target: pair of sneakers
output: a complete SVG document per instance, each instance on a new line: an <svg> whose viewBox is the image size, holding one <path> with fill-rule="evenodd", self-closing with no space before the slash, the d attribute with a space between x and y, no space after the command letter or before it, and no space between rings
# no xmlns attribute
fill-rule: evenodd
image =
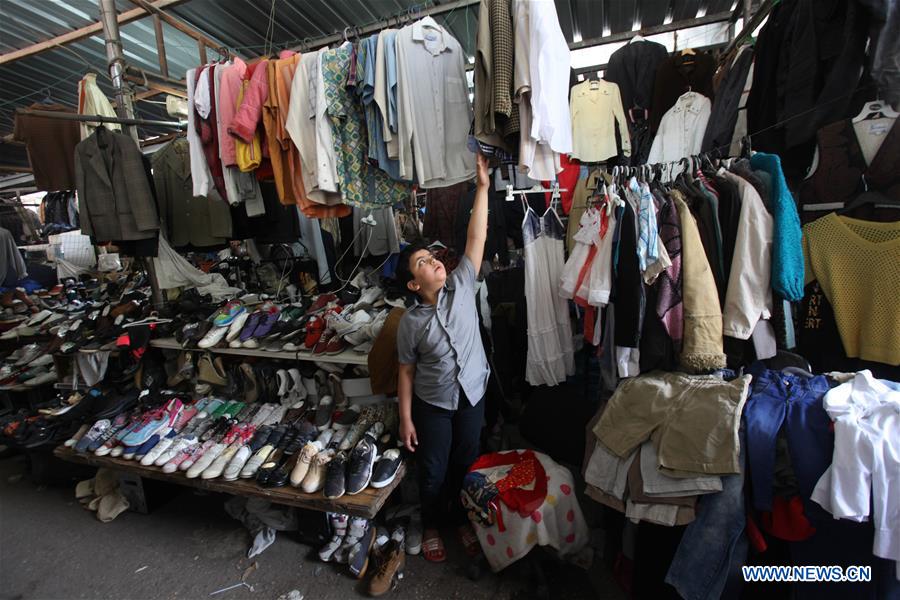
<svg viewBox="0 0 900 600"><path fill-rule="evenodd" d="M377 443L384 430L384 425L380 421L372 424L361 439L355 446L352 451L343 451L336 454L329 464L326 475L324 489L324 496L329 499L337 499L346 494L351 495L358 494L368 487L371 480L378 452Z"/></svg>
<svg viewBox="0 0 900 600"><path fill-rule="evenodd" d="M268 335L280 317L281 311L276 305L270 302L266 302L251 314L245 312L237 317L232 323L225 337L230 348L239 348L254 349L259 348L261 339Z"/></svg>

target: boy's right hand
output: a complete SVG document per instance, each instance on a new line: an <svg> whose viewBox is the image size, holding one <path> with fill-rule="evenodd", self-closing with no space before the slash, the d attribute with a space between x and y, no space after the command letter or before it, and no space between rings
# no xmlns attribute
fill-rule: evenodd
<svg viewBox="0 0 900 600"><path fill-rule="evenodd" d="M415 448L418 444L417 436L415 427L411 420L401 420L400 427L400 439L404 446L411 452L415 452Z"/></svg>

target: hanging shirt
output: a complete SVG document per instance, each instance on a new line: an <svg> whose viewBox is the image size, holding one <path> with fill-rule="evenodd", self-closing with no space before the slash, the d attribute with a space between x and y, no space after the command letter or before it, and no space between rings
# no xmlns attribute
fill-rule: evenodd
<svg viewBox="0 0 900 600"><path fill-rule="evenodd" d="M234 140L228 133L228 129L232 122L237 111L237 98L242 86L242 82L247 70L247 66L239 57L234 57L233 63L219 68L219 86L218 117L220 156L225 167L237 165Z"/></svg>
<svg viewBox="0 0 900 600"><path fill-rule="evenodd" d="M630 156L631 152L630 138L619 89L615 83L600 81L587 81L572 87L570 104L573 145L572 156L584 162L602 162L618 154L615 138L615 126L617 122L622 142L622 153L626 156Z"/></svg>
<svg viewBox="0 0 900 600"><path fill-rule="evenodd" d="M316 102L327 107L327 116L333 125L334 147L337 157L337 167L342 197L345 203L354 206L384 206L401 202L409 196L411 188L408 184L392 180L387 174L369 164L365 121L361 107L350 94L350 89L346 84L352 46L348 43L337 49L322 51L322 73L325 84L324 93Z"/></svg>
<svg viewBox="0 0 900 600"><path fill-rule="evenodd" d="M384 123L376 104L374 95L375 91L378 35L372 35L360 43L357 65L357 92L363 104L368 135L368 159L394 179L400 179L399 170L399 161L389 158L384 138Z"/></svg>
<svg viewBox="0 0 900 600"><path fill-rule="evenodd" d="M322 189L319 184L319 169L316 114L310 99L310 75L319 61L319 50L303 54L298 65L292 83L288 110L285 127L299 152L301 160L302 176L309 199L318 203L330 205L341 203L340 193Z"/></svg>
<svg viewBox="0 0 900 600"><path fill-rule="evenodd" d="M196 115L195 108L196 69L188 69L185 76L187 90L188 114L187 118L188 124L186 136L190 151L190 168L192 177L193 195L198 196L207 196L211 177L204 153L201 140L195 123Z"/></svg>
<svg viewBox="0 0 900 600"><path fill-rule="evenodd" d="M87 73L78 85L79 98L78 103L78 113L84 115L96 115L110 117L118 116L104 93L96 84L96 73ZM121 131L121 125L116 123L81 122L81 140L87 138L98 126L102 125L111 131Z"/></svg>
<svg viewBox="0 0 900 600"><path fill-rule="evenodd" d="M394 159L398 158L399 154L398 140L396 136L397 130L397 110L396 106L397 94L396 36L398 29L385 29L378 33L376 46L375 59L374 101L378 109L378 113L382 121L382 131L388 157Z"/></svg>
<svg viewBox="0 0 900 600"><path fill-rule="evenodd" d="M323 74L323 58L325 53L324 49L319 51L316 63L310 65L310 110L315 114L316 130L316 153L317 165L316 172L319 189L330 192L338 192L337 156L334 143L331 120L326 116L327 104L324 100L325 92L325 82ZM315 81L314 89L311 81Z"/></svg>
<svg viewBox="0 0 900 600"><path fill-rule="evenodd" d="M748 339L760 319L769 319L772 307L771 288L771 258L773 227L773 220L754 187L744 179L722 169L721 176L737 184L740 191L742 204L734 250L723 310L723 334L740 339Z"/></svg>
<svg viewBox="0 0 900 600"><path fill-rule="evenodd" d="M402 29L397 35L398 90L400 169L400 177L413 180L413 159L415 163L416 180L422 188L446 186L470 179L475 176L475 157L467 148L467 137L473 114L469 100L465 64L465 54L459 42L431 18L427 17Z"/></svg>
<svg viewBox="0 0 900 600"><path fill-rule="evenodd" d="M667 111L663 117L653 142L648 159L648 163L673 162L685 157L697 154L701 151L702 143L707 123L711 113L711 104L708 98L696 92L686 92L679 97L674 106Z"/></svg>
<svg viewBox="0 0 900 600"><path fill-rule="evenodd" d="M532 107L532 95L535 75L534 71L538 70L538 64L532 65L532 61L539 63L537 51L533 46L538 42L532 37L533 30L538 28L539 24L532 23L538 17L531 12L541 3L534 3L523 0L515 0L512 5L515 46L514 72L513 87L516 101L519 106L520 120L519 169L534 179L551 181L560 170L560 160L558 152L532 135L533 112ZM566 129L571 140L570 118L566 118ZM565 88L568 89L568 71L567 69ZM563 64L569 64L568 57Z"/></svg>

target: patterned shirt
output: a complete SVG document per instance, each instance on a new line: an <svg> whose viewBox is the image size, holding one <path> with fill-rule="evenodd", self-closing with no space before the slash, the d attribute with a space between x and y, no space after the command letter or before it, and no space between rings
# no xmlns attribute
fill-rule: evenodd
<svg viewBox="0 0 900 600"><path fill-rule="evenodd" d="M393 180L381 170L368 164L368 138L363 110L347 86L347 75L350 65L351 47L349 43L335 49L322 51L322 66L324 81L324 98L319 99L326 103L326 114L331 119L335 149L337 156L337 170L342 198L346 204L363 207L392 205L409 197L411 189L409 184Z"/></svg>

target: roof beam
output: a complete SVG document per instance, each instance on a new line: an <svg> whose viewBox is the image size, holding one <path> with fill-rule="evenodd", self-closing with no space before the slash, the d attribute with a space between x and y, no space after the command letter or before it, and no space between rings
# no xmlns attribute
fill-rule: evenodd
<svg viewBox="0 0 900 600"><path fill-rule="evenodd" d="M128 0L147 12L156 15L171 26L199 42L203 46L216 49L223 47L222 43L214 40L187 24L182 20L164 12L163 7L158 3L152 3L145 0Z"/></svg>
<svg viewBox="0 0 900 600"><path fill-rule="evenodd" d="M99 21L92 24L38 43L0 55L0 65L1 65L46 51L58 46L77 41L96 35L102 35L102 26ZM147 16L148 12L143 8L136 8L117 14L117 21L120 26ZM189 0L157 0L151 4L156 10L176 6Z"/></svg>
<svg viewBox="0 0 900 600"><path fill-rule="evenodd" d="M644 37L698 26L727 21L731 18L732 13L728 11L709 15L699 18L689 19L651 27L644 27L637 31L627 31L606 36L582 40L581 42L569 44L570 50L576 50L610 43L627 41L638 35Z"/></svg>

